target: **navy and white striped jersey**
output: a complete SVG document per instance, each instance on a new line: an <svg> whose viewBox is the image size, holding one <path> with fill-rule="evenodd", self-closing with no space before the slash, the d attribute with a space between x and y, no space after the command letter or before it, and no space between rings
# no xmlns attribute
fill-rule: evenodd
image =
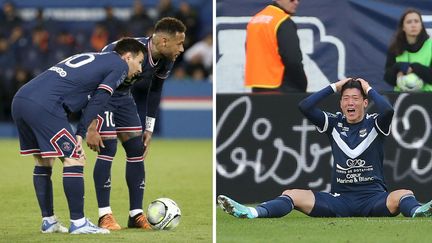
<svg viewBox="0 0 432 243"><path fill-rule="evenodd" d="M334 161L332 175L332 193L342 192L365 191L385 191L387 190L383 175L384 141L389 134L393 110L390 104L380 95L372 89L368 93L369 99L372 99L378 107L379 113L367 114L361 122L353 124L347 122L345 117L341 112L334 113L324 112L315 107L318 102L334 92L332 88L329 86L322 90L308 97L299 104L300 109L303 113L312 123L316 125L319 132L327 134L331 144Z"/></svg>

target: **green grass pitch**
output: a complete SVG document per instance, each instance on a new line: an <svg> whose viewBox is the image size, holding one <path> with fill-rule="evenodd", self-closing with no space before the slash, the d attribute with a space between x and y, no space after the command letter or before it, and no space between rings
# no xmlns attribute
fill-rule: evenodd
<svg viewBox="0 0 432 243"><path fill-rule="evenodd" d="M151 201L159 197L168 197L177 202L182 212L181 224L173 231L145 231L138 229L125 229L106 235L43 234L39 232L41 221L40 212L33 188L32 177L34 163L31 156L23 157L19 155L19 145L17 140L0 140L1 169L0 184L0 242L146 242L212 242L212 144L211 140L176 140L154 139L151 144L149 154L145 161L146 173L146 188L144 198L144 211ZM111 206L118 222L122 227L126 227L129 207L128 192L125 180L125 154L120 144L114 162L113 160L112 176ZM96 198L92 176L96 153L86 148L87 163L85 169L85 215L91 219L96 224L98 219ZM62 184L62 168L61 161L57 160L53 170L54 204L55 212L65 226L69 227L69 214Z"/></svg>
<svg viewBox="0 0 432 243"><path fill-rule="evenodd" d="M216 213L217 217L216 240L219 243L231 242L235 243L246 242L307 242L332 243L337 242L352 243L356 242L363 243L375 243L398 242L409 243L432 242L432 218L419 218L415 219L402 217L402 216L382 218L311 218L297 211L293 211L288 215L282 218L270 219L239 219L225 213L218 207Z"/></svg>

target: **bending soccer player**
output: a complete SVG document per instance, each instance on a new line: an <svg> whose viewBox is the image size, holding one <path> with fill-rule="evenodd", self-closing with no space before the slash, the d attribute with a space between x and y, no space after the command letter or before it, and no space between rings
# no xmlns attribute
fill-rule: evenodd
<svg viewBox="0 0 432 243"><path fill-rule="evenodd" d="M126 80L114 93L104 110L92 124L88 130L87 143L90 148L99 153L94 168L94 179L99 211L99 227L118 231L121 227L114 218L110 204L111 178L111 166L117 150L117 138L119 139L126 153L126 180L129 191L129 214L128 227L150 229L142 208L145 183L144 161L152 135L159 105L164 81L168 76L176 59L184 50L183 46L186 28L182 22L174 18L164 17L156 23L153 37L140 37L135 39L141 42L146 48L145 59L142 65L142 73L132 79ZM139 82L148 88L147 99L147 108L145 130L144 134L134 99L131 93L131 87L135 82ZM111 50L115 46L115 42L105 47L103 51Z"/></svg>
<svg viewBox="0 0 432 243"><path fill-rule="evenodd" d="M281 196L253 207L247 207L223 195L218 196L218 202L224 211L236 217L243 218L259 218L282 217L296 209L312 217L352 217L356 216L369 217L395 216L401 213L407 217L417 217L432 216L431 202L421 206L414 196L412 191L404 189L388 192L384 181L383 172L384 140L390 133L390 127L394 111L391 105L363 79L346 79L337 82L306 98L298 105L301 111L317 128L319 132L326 133L330 140L334 162L332 174L331 193L296 189L284 191ZM316 107L319 102L336 92L341 92L340 105L342 113L338 112L334 114L322 111ZM375 102L379 113L371 114L365 114L365 110L368 104L368 98Z"/></svg>
<svg viewBox="0 0 432 243"><path fill-rule="evenodd" d="M55 65L36 77L20 88L14 97L12 104L12 116L18 128L21 152L22 155L33 155L35 163L33 175L33 182L43 219L41 230L44 233L60 232L65 233L69 231L60 224L54 215L53 200L53 188L51 179L52 167L57 156L63 163L63 186L69 207L71 223L69 230L70 234L109 233L107 229L100 228L92 224L84 215L84 180L83 175L85 159L81 144L87 128L91 122L104 107L115 89L128 77L132 77L140 73L145 50L143 44L131 38L119 41L112 52L100 53L84 53L75 55ZM68 113L80 111L84 109L76 137L67 117Z"/></svg>

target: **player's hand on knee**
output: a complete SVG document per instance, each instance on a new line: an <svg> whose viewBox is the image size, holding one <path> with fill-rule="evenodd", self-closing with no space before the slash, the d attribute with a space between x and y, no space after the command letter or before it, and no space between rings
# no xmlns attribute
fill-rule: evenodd
<svg viewBox="0 0 432 243"><path fill-rule="evenodd" d="M76 147L77 145L76 151L79 156L80 156L80 160L81 158L85 160L86 159L85 152L82 146L82 142L83 138L79 135L77 135L76 137L77 143Z"/></svg>
<svg viewBox="0 0 432 243"><path fill-rule="evenodd" d="M144 152L143 157L145 160L147 153L148 155L148 151L152 136L152 132L146 130L143 135Z"/></svg>
<svg viewBox="0 0 432 243"><path fill-rule="evenodd" d="M99 153L100 151L100 147L104 148L104 144L102 138L98 132L94 130L88 130L86 142L87 142L87 146L94 151Z"/></svg>

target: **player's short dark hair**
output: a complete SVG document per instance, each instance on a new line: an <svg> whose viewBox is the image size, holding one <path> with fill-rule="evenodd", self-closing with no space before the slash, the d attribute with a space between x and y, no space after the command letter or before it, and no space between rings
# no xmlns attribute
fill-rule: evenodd
<svg viewBox="0 0 432 243"><path fill-rule="evenodd" d="M133 38L123 38L117 42L115 48L114 46L114 51L121 55L126 54L124 53L130 52L134 55L136 56L140 54L138 53L141 52L144 54L146 51L145 47L142 43L137 40Z"/></svg>
<svg viewBox="0 0 432 243"><path fill-rule="evenodd" d="M163 32L168 33L174 35L177 33L185 33L187 28L186 27L183 22L175 18L171 17L165 17L161 19L156 23L154 33Z"/></svg>
<svg viewBox="0 0 432 243"><path fill-rule="evenodd" d="M360 80L359 82L356 78L352 78L344 84L341 89L341 98L343 93L346 89L350 89L354 88L360 90L360 92L365 100L366 98L367 100L367 96L363 89Z"/></svg>

